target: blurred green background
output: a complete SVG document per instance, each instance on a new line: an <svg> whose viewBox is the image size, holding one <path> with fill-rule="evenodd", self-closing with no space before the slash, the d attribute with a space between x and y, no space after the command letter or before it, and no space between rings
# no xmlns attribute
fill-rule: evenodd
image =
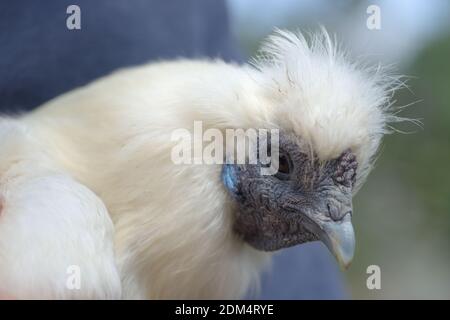
<svg viewBox="0 0 450 320"><path fill-rule="evenodd" d="M442 0L351 1L295 0L229 0L234 33L240 42L244 54L253 55L261 40L276 27L290 29L313 30L323 24L330 33L336 33L338 38L356 56L375 63L394 64L399 73L409 76L408 85L410 90L404 89L396 94L396 106L410 105L400 115L421 120L423 128L410 123L399 124L394 127L408 133L389 135L385 138L377 164L365 185L354 199L354 222L357 240L357 249L353 264L346 273L350 293L353 298L383 299L406 299L425 298L450 299L450 1ZM366 284L366 270L369 265L378 265L381 269L381 290L368 290ZM369 15L366 11L371 3L380 7L381 30L369 30L365 24Z"/></svg>

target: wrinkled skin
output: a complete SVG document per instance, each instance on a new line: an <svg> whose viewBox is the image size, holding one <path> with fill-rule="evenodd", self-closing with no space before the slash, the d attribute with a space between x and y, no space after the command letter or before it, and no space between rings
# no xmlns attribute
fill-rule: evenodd
<svg viewBox="0 0 450 320"><path fill-rule="evenodd" d="M238 211L234 226L235 230L244 240L257 249L267 251L271 251L315 240L322 240L330 249L342 265L347 266L353 256L354 244L353 230L351 226L350 219L352 212L352 187L355 183L357 164L356 159L350 150L345 150L338 158L322 163L308 154L303 152L295 139L288 135L280 134L279 147L279 171L274 175L261 175L261 164L252 165L248 164L243 165L229 164L224 165L222 176L225 186L238 204Z"/></svg>

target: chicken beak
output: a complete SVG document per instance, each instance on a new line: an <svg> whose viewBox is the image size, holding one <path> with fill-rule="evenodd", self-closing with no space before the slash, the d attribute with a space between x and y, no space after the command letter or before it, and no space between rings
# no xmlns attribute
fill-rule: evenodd
<svg viewBox="0 0 450 320"><path fill-rule="evenodd" d="M322 241L328 248L337 260L342 269L347 269L352 261L354 255L355 245L355 239L354 230L351 221L351 217L348 213L342 220L338 221L334 221L323 223L321 228L323 231L319 236Z"/></svg>
<svg viewBox="0 0 450 320"><path fill-rule="evenodd" d="M340 221L321 221L315 223L311 231L315 233L319 238L328 248L333 255L334 255L342 269L347 269L353 259L355 247L355 237L353 227L351 221L351 214L347 214Z"/></svg>

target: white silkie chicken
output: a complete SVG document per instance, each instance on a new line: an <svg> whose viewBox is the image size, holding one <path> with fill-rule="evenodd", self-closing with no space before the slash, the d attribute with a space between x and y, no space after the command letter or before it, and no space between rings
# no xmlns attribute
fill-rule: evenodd
<svg viewBox="0 0 450 320"><path fill-rule="evenodd" d="M379 68L366 68L349 61L335 46L324 31L310 37L309 42L300 34L278 31L263 45L261 58L248 65L237 65L214 60L160 62L121 70L52 100L30 113L13 118L0 118L0 297L20 298L240 298L256 280L262 267L270 258L271 251L313 240L323 240L343 266L347 265L353 256L354 238L350 220L352 196L367 176L388 122L397 120L389 112L389 100L398 82ZM274 175L261 176L255 165L224 164L177 165L170 156L176 143L171 134L180 127L192 130L195 121L202 121L203 129L215 128L222 132L229 128L279 128L279 171ZM73 270L79 273L79 286L71 287L68 282Z"/></svg>

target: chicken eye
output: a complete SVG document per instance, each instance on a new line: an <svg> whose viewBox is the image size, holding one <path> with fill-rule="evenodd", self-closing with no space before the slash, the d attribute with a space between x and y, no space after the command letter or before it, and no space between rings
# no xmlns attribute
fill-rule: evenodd
<svg viewBox="0 0 450 320"><path fill-rule="evenodd" d="M280 179L285 180L288 178L290 174L292 169L292 165L290 157L286 154L280 154L279 157L278 171L276 175L276 177Z"/></svg>

